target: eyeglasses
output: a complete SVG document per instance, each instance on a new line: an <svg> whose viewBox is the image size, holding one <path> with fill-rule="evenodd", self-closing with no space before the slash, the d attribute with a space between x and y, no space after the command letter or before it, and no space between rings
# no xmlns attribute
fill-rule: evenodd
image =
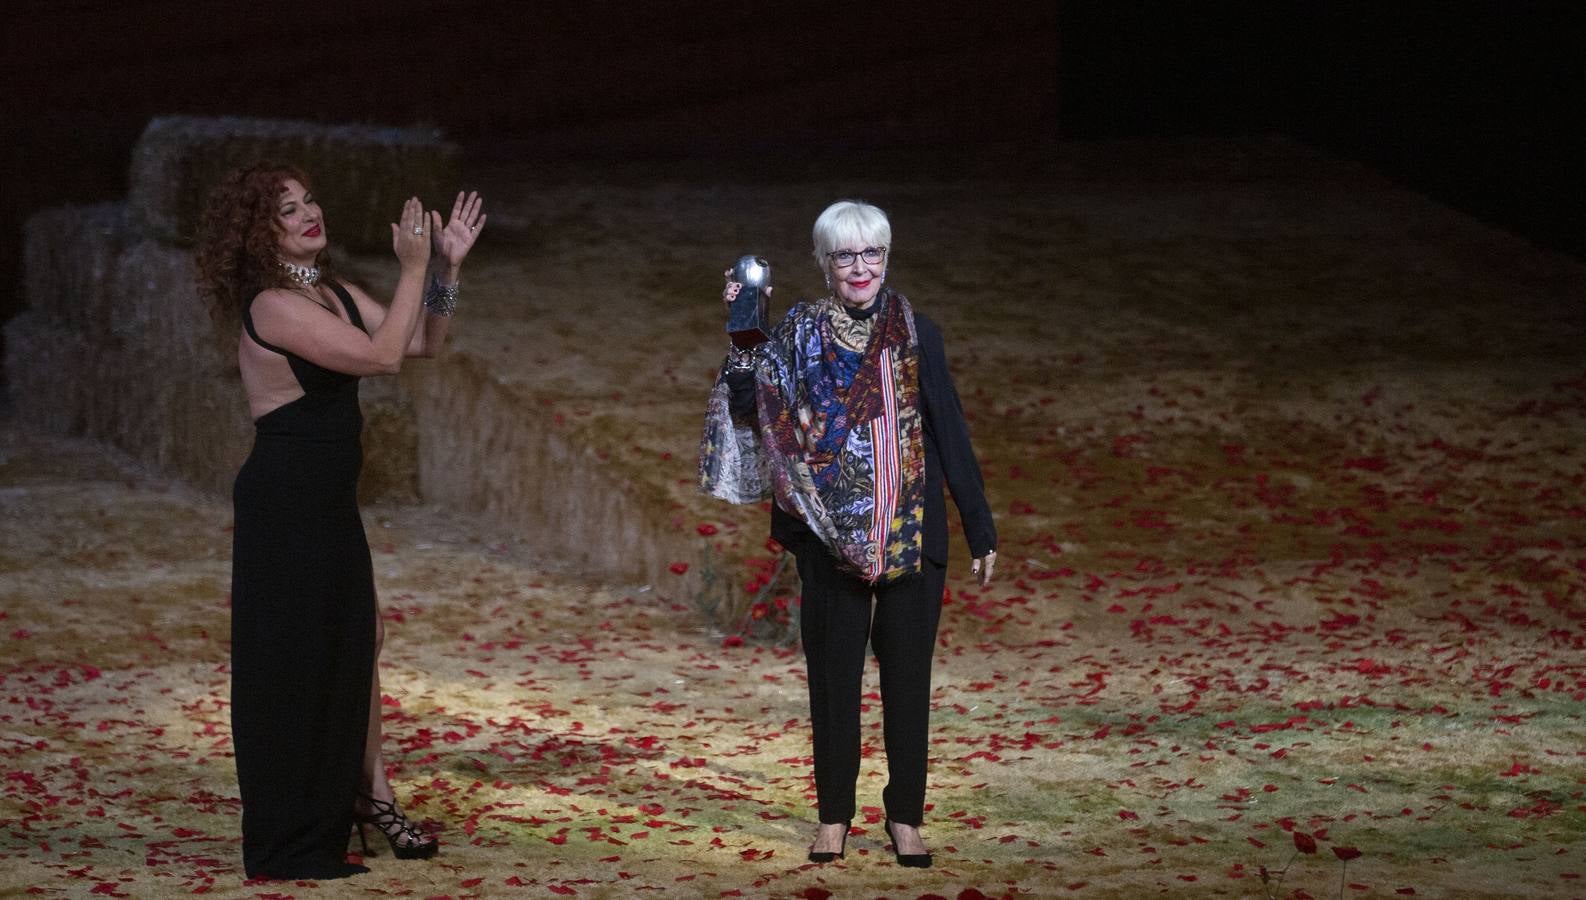
<svg viewBox="0 0 1586 900"><path fill-rule="evenodd" d="M861 259L868 264L879 264L884 258L887 248L870 246L858 252L845 249L830 252L826 254L837 267L847 267L853 265L857 259Z"/></svg>

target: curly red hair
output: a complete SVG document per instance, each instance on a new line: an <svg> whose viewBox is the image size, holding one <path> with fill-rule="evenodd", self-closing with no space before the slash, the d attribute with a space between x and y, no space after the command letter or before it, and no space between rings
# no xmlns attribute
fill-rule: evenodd
<svg viewBox="0 0 1586 900"><path fill-rule="evenodd" d="M198 288L211 301L211 313L225 335L234 334L244 306L257 293L268 288L293 286L278 258L279 230L277 223L279 197L288 178L298 181L307 192L312 189L307 175L293 165L263 162L229 172L211 192L200 222L196 257ZM316 260L323 280L331 277L329 254L322 251Z"/></svg>

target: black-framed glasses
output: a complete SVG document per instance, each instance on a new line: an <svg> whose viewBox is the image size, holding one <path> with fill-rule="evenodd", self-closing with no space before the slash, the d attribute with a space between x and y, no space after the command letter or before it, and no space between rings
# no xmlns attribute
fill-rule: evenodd
<svg viewBox="0 0 1586 900"><path fill-rule="evenodd" d="M868 264L879 264L883 259L887 250L886 246L869 246L857 252L845 249L830 252L826 254L837 267L847 267L853 265L857 259L861 259Z"/></svg>

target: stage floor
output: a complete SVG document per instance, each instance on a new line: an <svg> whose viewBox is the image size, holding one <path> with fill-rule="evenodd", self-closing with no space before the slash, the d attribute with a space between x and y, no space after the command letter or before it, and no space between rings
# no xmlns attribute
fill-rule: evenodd
<svg viewBox="0 0 1586 900"><path fill-rule="evenodd" d="M719 271L741 252L762 251L777 266L779 308L817 285L805 247L810 222L828 200L859 193L891 213L898 251L889 279L942 325L1003 538L996 585L976 589L958 546L937 659L928 872L896 868L879 827L884 768L873 666L858 826L843 863L804 864L814 820L802 662L795 650L729 640L700 618L686 582L605 576L541 551L487 519L436 506L375 506L365 510L385 617L386 753L407 809L440 831L443 853L425 864L373 858L371 874L342 883L243 885L227 709L228 502L159 479L101 449L0 421L0 894L539 896L1293 896L1572 897L1586 892L1586 317L1581 302L1586 270L1342 164L1282 143L1091 147L1033 177L749 180L617 171L536 172L500 164L479 174L494 206L451 347L643 495L678 553L697 543L745 577L765 560L763 511L727 509L695 494L693 459L705 392L721 356Z"/></svg>

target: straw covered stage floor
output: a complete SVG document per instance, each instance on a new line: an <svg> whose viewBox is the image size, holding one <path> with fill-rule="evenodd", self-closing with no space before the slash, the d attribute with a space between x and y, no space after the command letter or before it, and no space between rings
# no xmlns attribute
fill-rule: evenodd
<svg viewBox="0 0 1586 900"><path fill-rule="evenodd" d="M428 863L371 858L372 873L342 882L243 884L228 721L228 502L77 439L43 434L13 414L0 434L0 895L46 896L479 897L517 896L1032 897L1568 897L1586 895L1586 499L1586 269L1305 148L1277 140L1066 147L1038 179L1013 170L842 181L826 175L770 181L635 169L492 167L475 173L491 213L446 358L411 363L396 384L414 413L420 504L365 507L385 618L385 750L407 810L439 831L444 850ZM819 284L807 247L809 223L829 200L856 194L892 215L896 251L889 280L942 325L1002 536L997 583L978 590L957 544L935 676L929 872L898 868L885 848L879 801L884 772L873 665L859 818L846 861L818 867L803 862L815 819L801 656L783 638L797 588L772 586L761 609L748 602L773 569L762 508L732 509L697 496L694 463L704 399L721 353L720 270L750 250L773 260L778 311ZM395 273L384 259L354 259L377 289Z"/></svg>

